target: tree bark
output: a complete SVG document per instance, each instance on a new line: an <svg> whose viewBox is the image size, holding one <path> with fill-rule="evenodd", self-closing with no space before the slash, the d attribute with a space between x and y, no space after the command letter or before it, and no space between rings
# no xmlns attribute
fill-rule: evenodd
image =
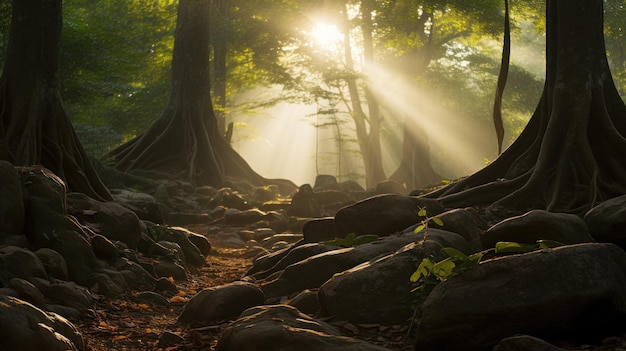
<svg viewBox="0 0 626 351"><path fill-rule="evenodd" d="M447 207L461 207L475 205L489 205L493 210L502 207L523 211L539 208L551 211L582 214L598 203L626 193L626 165L623 161L626 156L626 108L616 89L608 65L603 36L603 0L547 0L546 81L541 99L526 128L515 142L493 163L470 177L428 195L440 199Z"/></svg>
<svg viewBox="0 0 626 351"><path fill-rule="evenodd" d="M64 108L60 93L59 70L60 44L62 21L62 0L13 0L11 26L9 44L2 76L0 80L0 135L2 139L0 143L0 157L18 166L41 164L62 178L70 190L83 193L98 200L111 200L111 196L95 171L76 135Z"/></svg>
<svg viewBox="0 0 626 351"><path fill-rule="evenodd" d="M267 180L254 172L244 159L227 143L217 125L217 121L210 95L210 46L210 24L211 0L180 0L179 5L172 66L171 90L168 105L158 120L143 134L113 150L110 154L116 161L115 167L125 172L136 169L149 170L157 170L175 173L182 171L186 179L196 186L208 185L218 187L224 186L227 177L259 186L270 184L278 184L283 192L287 192L296 188L291 182L283 180Z"/></svg>

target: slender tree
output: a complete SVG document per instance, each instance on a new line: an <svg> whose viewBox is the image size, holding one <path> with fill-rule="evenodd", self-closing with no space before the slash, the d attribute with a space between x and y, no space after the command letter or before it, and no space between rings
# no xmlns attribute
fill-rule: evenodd
<svg viewBox="0 0 626 351"><path fill-rule="evenodd" d="M266 185L268 181L253 171L241 156L227 143L217 125L217 121L210 96L209 55L211 0L180 0L179 5L172 66L171 90L168 105L163 113L147 131L115 149L110 154L116 161L115 165L119 170L127 171L136 169L164 171L174 173L184 172L184 176L195 185L223 186L227 177L237 178L255 185ZM287 189L296 187L288 181L272 181Z"/></svg>
<svg viewBox="0 0 626 351"><path fill-rule="evenodd" d="M108 200L112 197L99 178L83 149L66 114L60 93L59 71L60 43L62 20L62 0L15 0L12 5L12 19L8 47L2 76L0 78L0 158L21 166L41 164L62 178L72 191L82 192L96 199Z"/></svg>
<svg viewBox="0 0 626 351"><path fill-rule="evenodd" d="M467 178L428 195L440 199L447 207L461 207L475 205L490 205L492 209L506 208L521 211L536 208L559 212L583 213L600 202L626 193L626 165L623 161L626 156L626 108L615 87L607 61L603 29L603 0L548 0L546 14L546 77L544 89L536 110L522 134L501 156L488 166Z"/></svg>

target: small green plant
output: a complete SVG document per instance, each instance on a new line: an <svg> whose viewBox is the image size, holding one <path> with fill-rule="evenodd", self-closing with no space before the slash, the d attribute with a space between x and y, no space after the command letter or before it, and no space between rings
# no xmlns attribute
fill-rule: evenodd
<svg viewBox="0 0 626 351"><path fill-rule="evenodd" d="M443 226L444 224L442 220L438 217L435 216L431 217L428 216L426 208L422 207L420 207L418 212L418 216L424 218L420 223L414 230L414 233L419 233L423 231L427 231L429 227L429 223L434 223L438 225L439 226Z"/></svg>

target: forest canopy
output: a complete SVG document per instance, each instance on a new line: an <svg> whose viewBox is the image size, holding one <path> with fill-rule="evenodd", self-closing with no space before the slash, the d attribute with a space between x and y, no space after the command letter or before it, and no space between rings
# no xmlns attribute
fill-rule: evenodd
<svg viewBox="0 0 626 351"><path fill-rule="evenodd" d="M503 14L501 1L464 2L412 1L361 1L332 2L215 0L211 21L211 96L224 135L229 124L233 124L231 144L263 176L290 178L297 183L311 182L316 174L333 174L341 180L354 180L366 185L369 176L366 163L377 163L384 177L390 177L401 162L405 119L419 120L427 135L430 160L424 160L445 180L467 175L496 158L497 150L490 113L500 60ZM61 93L75 129L88 154L98 158L147 129L160 115L168 100L177 0L97 1L80 0L64 3L61 48ZM522 131L539 99L544 78L544 1L520 1L512 4L512 63L504 98L505 148ZM608 56L615 81L622 96L626 90L626 47L623 40L624 6L615 0L605 4L605 30ZM5 57L10 19L10 0L0 0L0 61ZM364 155L374 153L363 146L375 140L379 145L380 160L368 161ZM363 9L369 6L372 16L365 19ZM272 164L273 159L281 159L282 165ZM285 147L292 144L297 139L299 147ZM357 91L350 92L352 82Z"/></svg>

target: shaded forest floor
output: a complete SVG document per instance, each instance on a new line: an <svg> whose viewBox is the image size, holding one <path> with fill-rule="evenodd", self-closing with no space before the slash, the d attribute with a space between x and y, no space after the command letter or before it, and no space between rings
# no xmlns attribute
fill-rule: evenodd
<svg viewBox="0 0 626 351"><path fill-rule="evenodd" d="M167 350L213 350L222 329L228 325L228 321L218 325L202 328L198 331L193 329L183 329L175 323L177 318L187 300L203 289L232 282L241 278L251 265L251 259L244 258L245 249L228 249L215 244L218 242L207 235L213 245L211 254L206 258L207 265L191 271L187 281L177 281L178 293L170 299L170 306L160 306L139 301L135 298L136 293L130 292L118 298L113 298L101 296L97 299L91 316L84 317L77 325L87 342L87 350L91 351ZM168 331L185 337L185 342L181 345L164 348L157 347L157 342L160 335ZM207 234L207 227L192 226L187 228L199 234Z"/></svg>
<svg viewBox="0 0 626 351"><path fill-rule="evenodd" d="M218 324L194 326L184 328L175 323L186 302L198 292L205 288L226 284L241 279L252 264L252 258L246 258L247 249L234 249L220 246L219 234L207 234L209 228L205 225L184 226L195 233L206 235L212 245L212 252L206 259L207 264L190 272L188 281L177 281L178 293L170 299L170 306L160 306L139 301L136 296L137 292L128 292L124 295L116 298L98 296L92 311L75 324L83 335L86 341L88 351L121 351L152 350L175 351L204 351L215 350L220 335L231 321L224 321ZM400 351L408 351L413 349L412 338L406 338L408 326L361 325L357 326L347 323L331 323L340 328L349 336ZM169 347L158 347L158 339L164 332L172 332L184 337L184 342Z"/></svg>

